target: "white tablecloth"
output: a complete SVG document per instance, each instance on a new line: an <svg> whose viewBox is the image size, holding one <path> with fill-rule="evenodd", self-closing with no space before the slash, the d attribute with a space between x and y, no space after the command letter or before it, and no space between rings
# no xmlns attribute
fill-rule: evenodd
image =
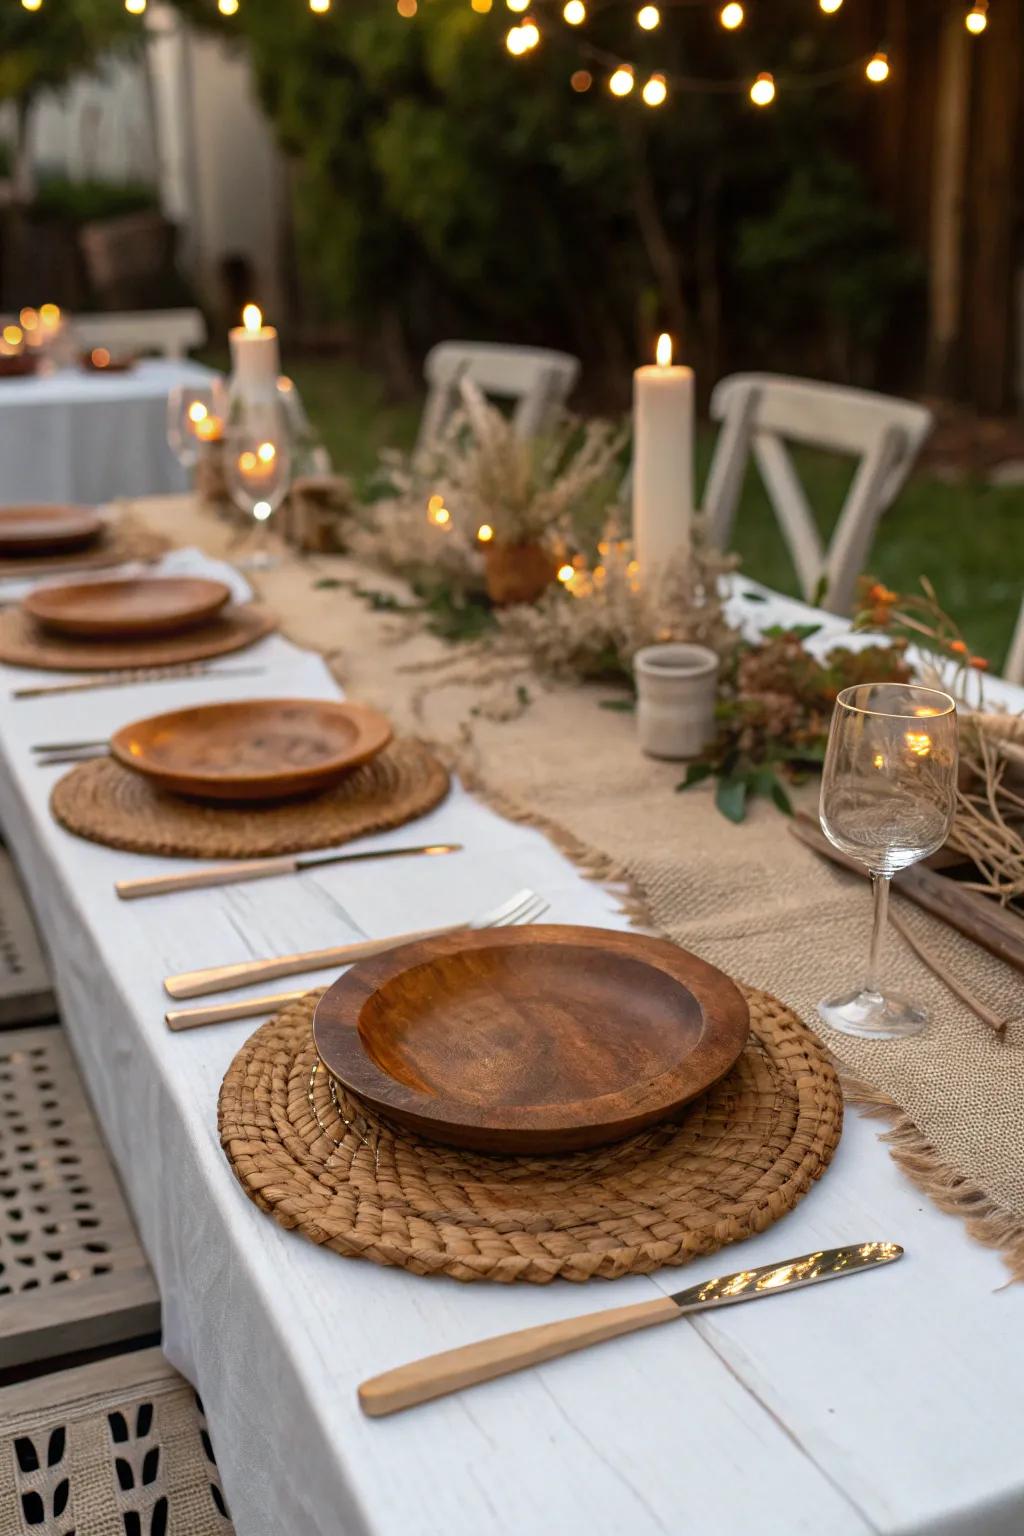
<svg viewBox="0 0 1024 1536"><path fill-rule="evenodd" d="M0 380L0 504L18 502L101 504L115 499L186 490L187 477L166 444L166 401L174 385L206 383L216 375L194 361L143 360L128 373L101 375L70 368L45 377Z"/></svg>
<svg viewBox="0 0 1024 1536"><path fill-rule="evenodd" d="M125 905L114 898L113 879L167 868L167 861L122 854L77 840L52 823L46 801L56 773L31 764L32 742L94 736L146 713L215 697L337 693L323 663L275 637L259 647L268 675L211 685L193 680L44 701L11 702L17 672L0 668L0 819L25 874L51 950L66 1024L162 1290L167 1355L201 1390L239 1536L522 1536L750 1536L868 1536L1019 1536L1024 1526L1023 1379L1024 1289L1005 1289L1002 1263L911 1187L878 1142L879 1126L851 1112L833 1167L796 1210L762 1236L686 1268L608 1285L464 1286L343 1259L282 1230L243 1196L217 1144L216 1100L222 1074L253 1026L248 1022L173 1036L164 1029L161 978L171 971L390 932L470 914L529 884L551 900L551 920L624 926L610 894L580 876L539 834L494 816L460 789L416 828L417 839L462 841L467 852L447 859L348 868ZM425 1353L509 1329L649 1297L729 1270L865 1238L898 1240L908 1249L904 1261L876 1275L707 1315L599 1347L385 1421L368 1421L358 1411L354 1389L362 1378ZM744 608L758 624L808 612L781 599ZM377 847L409 838L406 829L373 839Z"/></svg>

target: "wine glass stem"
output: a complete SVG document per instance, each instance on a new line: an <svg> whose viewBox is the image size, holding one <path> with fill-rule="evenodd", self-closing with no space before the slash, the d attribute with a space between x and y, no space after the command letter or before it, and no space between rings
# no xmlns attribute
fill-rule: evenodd
<svg viewBox="0 0 1024 1536"><path fill-rule="evenodd" d="M866 989L870 994L880 992L879 981L880 956L884 934L886 927L891 877L872 872L873 904L873 921L869 955Z"/></svg>

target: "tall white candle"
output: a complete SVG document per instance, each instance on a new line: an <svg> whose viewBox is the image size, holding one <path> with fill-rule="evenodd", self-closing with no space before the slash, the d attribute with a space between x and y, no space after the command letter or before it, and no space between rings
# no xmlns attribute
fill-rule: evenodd
<svg viewBox="0 0 1024 1536"><path fill-rule="evenodd" d="M232 329L229 334L233 373L232 388L244 394L270 393L275 390L280 372L280 358L277 330L273 327L264 325L261 310L254 304L249 304L243 310L243 325Z"/></svg>
<svg viewBox="0 0 1024 1536"><path fill-rule="evenodd" d="M672 340L664 334L658 340L656 364L638 368L634 376L633 540L641 584L655 584L673 557L689 549L694 501L694 441L695 375L691 368L672 364Z"/></svg>

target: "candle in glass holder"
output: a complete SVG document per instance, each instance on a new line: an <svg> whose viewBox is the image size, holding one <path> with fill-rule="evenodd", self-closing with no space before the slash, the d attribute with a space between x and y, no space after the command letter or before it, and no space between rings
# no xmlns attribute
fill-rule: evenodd
<svg viewBox="0 0 1024 1536"><path fill-rule="evenodd" d="M671 337L663 334L658 340L655 365L642 366L634 373L633 540L641 584L656 583L669 562L689 549L694 502L694 437L695 375L691 368L672 364Z"/></svg>
<svg viewBox="0 0 1024 1536"><path fill-rule="evenodd" d="M243 309L243 326L233 328L229 334L233 371L232 392L276 394L280 363L278 333L274 327L264 325L262 312L256 304L249 304Z"/></svg>

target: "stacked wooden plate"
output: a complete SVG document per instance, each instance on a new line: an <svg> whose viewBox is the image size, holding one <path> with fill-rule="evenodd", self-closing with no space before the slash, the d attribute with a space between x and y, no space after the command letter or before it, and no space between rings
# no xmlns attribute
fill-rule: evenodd
<svg viewBox="0 0 1024 1536"><path fill-rule="evenodd" d="M88 547L99 538L103 526L101 517L91 508L55 505L13 505L0 508L0 553L4 558L33 557L67 553Z"/></svg>
<svg viewBox="0 0 1024 1536"><path fill-rule="evenodd" d="M40 588L25 597L22 607L45 628L62 634L109 639L137 638L168 634L195 627L215 617L230 600L230 590L224 583L208 579L163 577L104 581Z"/></svg>
<svg viewBox="0 0 1024 1536"><path fill-rule="evenodd" d="M728 1072L740 1056L749 1034L749 1005L726 975L672 944L629 932L554 925L459 934L422 941L356 965L324 994L315 1011L314 1038L320 1060L337 1083L384 1118L424 1138L471 1150L512 1155L569 1152L614 1142L674 1115Z"/></svg>
<svg viewBox="0 0 1024 1536"><path fill-rule="evenodd" d="M338 701L306 699L263 699L214 704L179 710L140 721L119 730L110 741L110 751L117 761L169 793L204 800L239 802L273 802L324 790L381 752L393 737L388 719L366 706Z"/></svg>

